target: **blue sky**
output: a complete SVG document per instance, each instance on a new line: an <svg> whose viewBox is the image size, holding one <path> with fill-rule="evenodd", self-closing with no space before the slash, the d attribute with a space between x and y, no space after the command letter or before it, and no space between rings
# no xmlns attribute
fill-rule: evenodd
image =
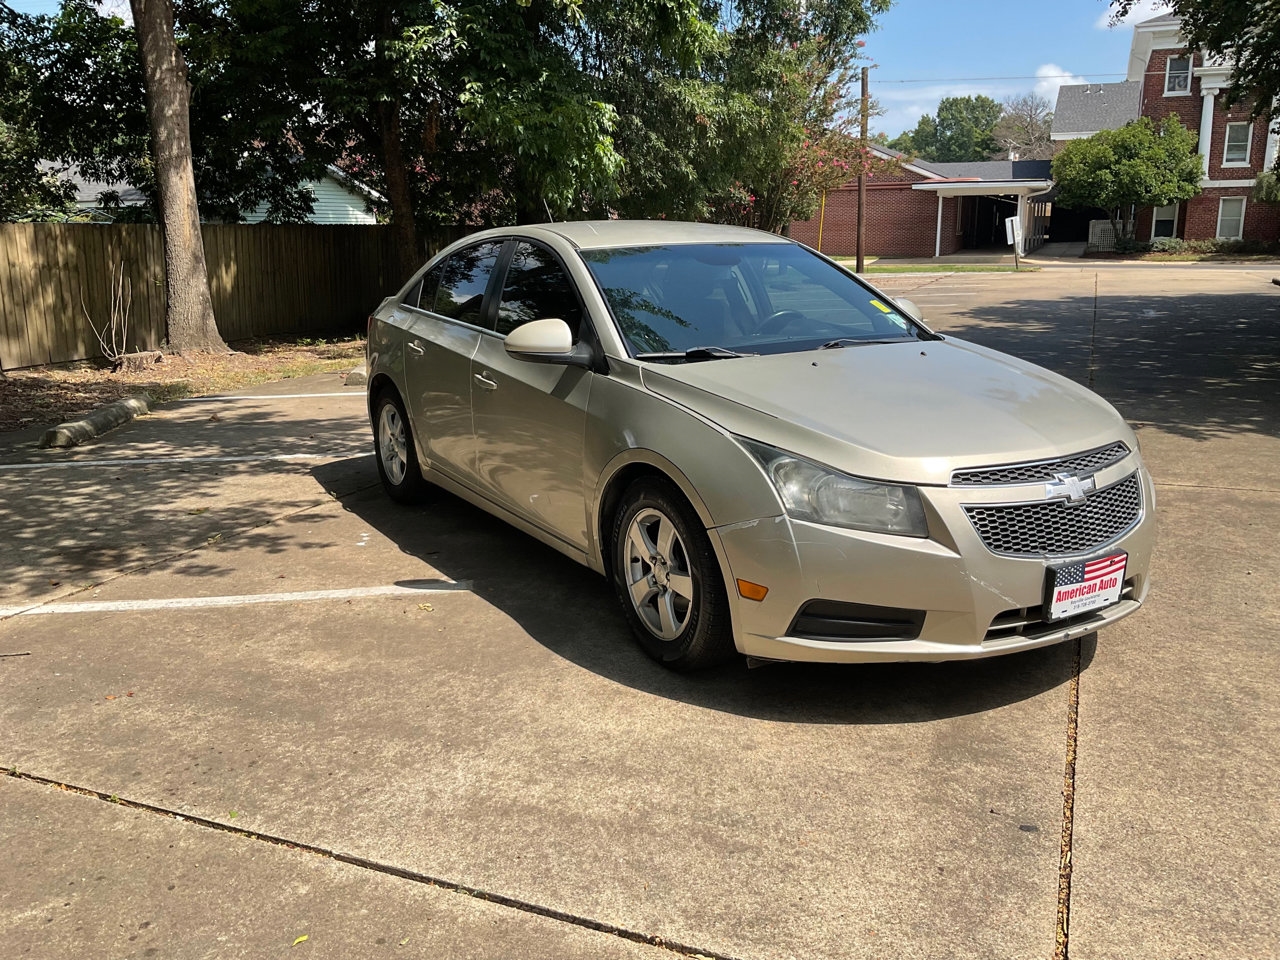
<svg viewBox="0 0 1280 960"><path fill-rule="evenodd" d="M1107 27L1109 4L1101 0L899 0L879 21L879 29L867 36L864 53L876 66L870 73L871 94L886 112L872 121L872 129L893 136L914 126L922 114L933 114L941 97L984 94L995 99L1035 91L1054 103L1059 84L1123 81L1133 29L1127 26ZM1142 21L1165 11L1157 0L1142 0L1129 22Z"/></svg>
<svg viewBox="0 0 1280 960"><path fill-rule="evenodd" d="M876 66L871 72L872 95L886 112L872 122L873 129L893 136L914 126L922 114L934 112L941 97L983 94L998 99L1035 90L1054 103L1057 87L1063 83L1110 82L1124 79L1132 31L1126 26L1110 28L1106 25L1109 9L1107 0L899 0L879 21L879 29L869 35L864 52ZM58 8L57 0L7 0L17 11L50 14ZM1162 11L1159 0L1140 0L1132 20L1144 20ZM127 0L108 0L107 6L128 9Z"/></svg>

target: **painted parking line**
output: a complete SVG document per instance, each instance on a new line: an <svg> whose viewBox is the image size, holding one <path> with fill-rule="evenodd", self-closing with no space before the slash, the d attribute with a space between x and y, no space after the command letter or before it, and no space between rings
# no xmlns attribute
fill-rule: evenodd
<svg viewBox="0 0 1280 960"><path fill-rule="evenodd" d="M115 601L93 601L52 603L41 605L0 607L0 618L81 613L123 612L241 606L247 605L355 599L388 596L408 596L431 593L471 591L472 581L433 580L425 579L371 587L242 595Z"/></svg>
<svg viewBox="0 0 1280 960"><path fill-rule="evenodd" d="M69 460L44 462L0 463L0 470L34 470L73 467L119 467L190 463L196 464L209 463L289 462L373 456L372 452L363 447L358 450L337 452L326 454L293 454L192 457L152 457Z"/></svg>
<svg viewBox="0 0 1280 960"><path fill-rule="evenodd" d="M187 403L199 403L223 401L243 401L340 397L352 397L366 399L367 393L362 389L352 391L290 394L270 395L234 395L179 398L170 402Z"/></svg>

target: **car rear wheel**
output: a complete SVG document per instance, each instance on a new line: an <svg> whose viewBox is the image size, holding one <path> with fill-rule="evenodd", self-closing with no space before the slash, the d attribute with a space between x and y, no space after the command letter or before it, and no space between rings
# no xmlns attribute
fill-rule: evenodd
<svg viewBox="0 0 1280 960"><path fill-rule="evenodd" d="M388 495L397 502L410 503L420 500L424 495L427 485L419 469L413 437L402 401L394 390L384 389L377 397L374 408L374 434L375 454L380 479Z"/></svg>
<svg viewBox="0 0 1280 960"><path fill-rule="evenodd" d="M676 487L655 477L635 481L624 494L612 533L612 579L621 604L644 651L665 665L681 671L702 668L722 661L734 653L727 597L718 563L706 533L697 516Z"/></svg>

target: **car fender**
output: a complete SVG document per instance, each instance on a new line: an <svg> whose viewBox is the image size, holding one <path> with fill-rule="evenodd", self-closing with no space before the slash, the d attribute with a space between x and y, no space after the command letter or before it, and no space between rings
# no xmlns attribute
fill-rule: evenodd
<svg viewBox="0 0 1280 960"><path fill-rule="evenodd" d="M783 510L773 486L755 460L720 426L688 409L647 391L636 378L632 382L625 375L598 379L591 395L584 455L585 489L591 492L587 502L590 564L601 572L606 569L603 554L608 535L605 504L617 491L612 486L631 467L640 464L661 472L679 487L707 529L781 514Z"/></svg>

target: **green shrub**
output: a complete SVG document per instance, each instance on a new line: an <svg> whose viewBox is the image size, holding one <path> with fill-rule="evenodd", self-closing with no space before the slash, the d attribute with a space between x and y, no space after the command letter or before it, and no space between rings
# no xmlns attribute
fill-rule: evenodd
<svg viewBox="0 0 1280 960"><path fill-rule="evenodd" d="M1152 249L1152 245L1146 242L1137 240L1133 238L1123 237L1115 240L1115 250L1119 253L1138 253L1147 252Z"/></svg>
<svg viewBox="0 0 1280 960"><path fill-rule="evenodd" d="M1174 237L1161 237L1152 241L1151 246L1151 251L1159 253L1182 253L1187 243L1181 239Z"/></svg>

